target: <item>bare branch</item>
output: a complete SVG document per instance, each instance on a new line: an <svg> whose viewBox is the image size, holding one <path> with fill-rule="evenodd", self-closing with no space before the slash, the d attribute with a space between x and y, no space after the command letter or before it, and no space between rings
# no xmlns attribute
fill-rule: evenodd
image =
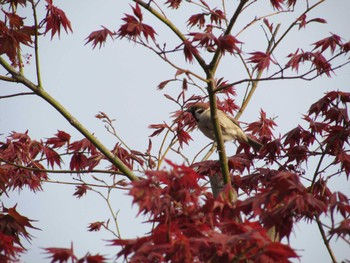
<svg viewBox="0 0 350 263"><path fill-rule="evenodd" d="M33 95L37 95L33 92L23 92L21 93L12 94L8 95L0 96L0 99L4 99L9 98L20 96Z"/></svg>
<svg viewBox="0 0 350 263"><path fill-rule="evenodd" d="M131 181L140 180L119 158L109 151L109 149L104 145L91 133L66 109L54 98L44 90L42 86L37 86L28 79L23 75L17 71L2 58L0 56L0 65L11 74L13 78L24 85L46 101L58 111L65 119L85 137L95 145L97 149L101 151L112 164L119 168L121 172L127 176Z"/></svg>

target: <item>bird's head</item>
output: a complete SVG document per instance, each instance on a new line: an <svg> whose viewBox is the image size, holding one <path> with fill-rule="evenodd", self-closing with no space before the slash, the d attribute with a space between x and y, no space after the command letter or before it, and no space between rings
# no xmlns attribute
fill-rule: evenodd
<svg viewBox="0 0 350 263"><path fill-rule="evenodd" d="M190 112L195 119L197 121L198 121L201 114L209 108L209 104L205 103L195 103L188 107L188 110L187 108L186 112Z"/></svg>

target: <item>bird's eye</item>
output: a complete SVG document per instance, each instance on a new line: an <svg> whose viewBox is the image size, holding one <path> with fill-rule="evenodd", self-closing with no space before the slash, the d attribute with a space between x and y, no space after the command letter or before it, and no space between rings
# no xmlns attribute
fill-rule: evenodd
<svg viewBox="0 0 350 263"><path fill-rule="evenodd" d="M200 108L195 111L199 114L202 114L204 111L204 109Z"/></svg>

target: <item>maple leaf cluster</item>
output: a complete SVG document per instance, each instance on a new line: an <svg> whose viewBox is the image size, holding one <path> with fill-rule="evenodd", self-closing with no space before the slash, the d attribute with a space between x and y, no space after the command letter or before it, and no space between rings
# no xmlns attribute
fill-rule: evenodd
<svg viewBox="0 0 350 263"><path fill-rule="evenodd" d="M261 109L259 120L248 124L245 130L249 136L260 141L264 145L259 152L255 152L245 143L238 143L236 154L228 157L228 164L232 185L227 185L216 199L205 187L213 176L221 177L221 167L219 161L213 160L197 162L187 166L168 162L170 171L157 170L164 157L151 155L152 143L151 138L145 153L130 149L122 143L116 143L110 151L131 171L143 171L141 179L131 183L129 193L139 208L139 214L145 215L154 226L150 233L135 239L116 239L111 241L112 245L121 247L117 256L126 258L131 262L286 262L298 256L294 250L280 241L284 238L289 239L295 223L302 220L317 221L322 216L330 218L327 235L328 241L334 237L341 238L350 244L350 210L349 197L341 192L331 190L329 180L337 176L348 180L350 172L350 151L349 147L350 127L348 112L350 93L333 90L312 105L303 117L308 127L299 125L282 136L273 134L277 124ZM331 64L339 55L347 55L350 50L350 42L344 42L340 36L333 34L312 44L314 50L306 51L299 49L288 55L284 69L276 59L272 49L267 51L242 52L243 43L234 36L229 25L235 18L227 19L224 11L216 7L212 9L205 1L201 0L195 4L202 10L188 18L186 27L198 29L182 35L164 16L162 21L180 37L181 43L168 51L156 42L157 32L144 21L141 5L154 15L151 5L161 9L153 0L148 3L137 1L130 14L123 15L122 24L116 32L105 27L90 34L85 42L100 47L110 38L126 38L149 48L177 69L175 78L161 82L158 87L162 91L171 81L181 81L181 90L178 96L164 94L165 98L180 107L173 114L171 123L151 124L150 128L154 130L150 137L154 137L164 133L172 135L169 148L180 154L185 145L189 145L192 139L190 133L196 125L192 115L185 110L194 103L207 101L209 96L186 95L190 85L205 91L194 81L193 77L209 82L208 74L206 79L189 70L185 70L170 62L167 54L182 51L187 62L197 60L206 74L213 69L213 64L206 64L200 52L214 53L214 60L225 54L238 55L248 70L246 62L253 65L252 72L268 70L273 64L279 66L281 70L271 76L275 76L287 69L298 72L302 64L311 63L311 72L330 77L335 68ZM31 138L27 133L12 132L0 145L0 195L27 187L34 192L42 190L42 183L49 180L48 173L57 171L66 162L70 174L93 174L102 163L107 163L107 168L103 172L113 177L113 187L126 185L123 180L115 181L116 175L122 175L121 171L104 156L88 138L72 141L71 135L59 130L53 137L38 141ZM17 14L17 6L31 5L35 11L34 1L20 0L4 0L1 5L5 17L0 23L0 55L5 54L14 66L21 66L20 50L22 45L32 46L39 35L51 34L51 39L63 30L67 33L72 30L72 26L64 11L54 5L52 0L46 0L46 15L40 18L34 15L36 25L28 24L26 18ZM19 214L15 207L9 208L2 207L0 214L0 261L8 262L15 261L24 250L19 238L32 239L28 229L34 229L31 220ZM239 108L234 99L236 95L234 84L221 78L215 82L217 108L233 116ZM79 259L72 248L44 248L53 262L103 262L107 260L104 256L87 254ZM271 6L279 12L287 11L295 7L297 0L270 0ZM305 12L291 25L303 30L310 22L326 23L325 19L317 18L308 20ZM73 195L80 199L94 188L82 180L77 186ZM88 231L108 230L108 220L89 223ZM112 120L101 111L96 117L107 124L107 130L113 133ZM189 3L193 1L169 0L164 2L170 9L178 9L184 2ZM272 36L275 32L274 26L265 18L263 22ZM229 198L232 187L238 193L239 199L234 202ZM311 160L318 162L314 171L308 168ZM251 82L254 74L248 74ZM268 232L274 230L274 237ZM327 58L327 52L333 57Z"/></svg>
<svg viewBox="0 0 350 263"><path fill-rule="evenodd" d="M49 179L47 174L51 171L48 168L54 169L58 167L60 168L62 163L62 156L68 157L70 171L82 172L91 172L104 160L108 160L96 148L92 142L86 138L71 142L71 136L67 133L63 131L58 131L54 137L47 138L44 142L31 139L27 132L23 133L13 133L7 138L6 142L0 142L0 188L5 194L7 190L23 189L23 187L27 187L34 192L42 189L42 183ZM135 165L143 166L147 161L151 162L149 154L145 154L133 150L129 151L123 147L117 142L111 152L120 158L130 169L134 169ZM77 188L75 195L79 197L85 194L89 187L82 185ZM119 172L118 168L114 166L110 166L109 170L111 174L115 174Z"/></svg>
<svg viewBox="0 0 350 263"><path fill-rule="evenodd" d="M125 14L125 16L122 20L126 23L121 26L120 27L117 33L117 35L121 38L126 37L130 39L135 40L143 35L148 42L148 40L149 36L154 42L156 33L152 27L144 23L142 23L143 19L143 15L140 8L138 4L135 5L137 6L133 7L132 6L133 13L134 15Z"/></svg>
<svg viewBox="0 0 350 263"><path fill-rule="evenodd" d="M274 261L289 262L289 258L298 256L290 247L271 239L267 231L274 228L276 240L289 238L295 223L302 220L312 221L323 215L330 216L333 220L327 235L349 239L349 224L350 208L349 199L344 193L332 192L323 176L331 166L338 167L338 175L349 175L349 142L350 128L348 114L346 110L350 101L350 93L335 91L327 94L311 106L308 113L304 118L310 125L307 130L299 126L277 139L273 133L276 123L267 117L265 112L261 111L260 120L249 124L247 129L265 144L258 155L251 154L247 145L239 145L236 154L227 158L234 188L244 196L232 204L225 197L225 191L215 199L199 182L217 174L221 174L219 162L213 160L196 163L191 168L170 163L172 171L147 172L145 178L139 182L134 182L130 192L139 207L139 213L148 216L150 222L155 224L149 235L135 239L124 239L113 240L111 244L123 247L117 256L128 258L132 262L144 261L149 262L206 262L210 259L216 262L244 262L248 260L256 262ZM303 167L309 158L320 155L334 156L334 161L322 171L317 171L312 175L305 175ZM265 160L266 167L254 169L254 164L258 160ZM339 211L343 219L336 223L334 217ZM307 185L302 181L308 176L311 184ZM279 168L272 168L276 163Z"/></svg>
<svg viewBox="0 0 350 263"><path fill-rule="evenodd" d="M66 262L79 263L103 263L107 262L107 258L105 256L98 254L93 255L89 253L87 253L84 257L80 258L79 258L74 254L73 243L70 248L52 248L54 247L46 248L44 249L47 255L48 254L49 254L49 258L52 258L51 262L57 262L62 263Z"/></svg>
<svg viewBox="0 0 350 263"><path fill-rule="evenodd" d="M235 210L228 198L215 198L202 186L197 182L202 177L189 167L170 164L172 167L171 171L146 172L146 179L134 183L130 193L139 207L139 212L150 217L149 221L154 223L154 227L149 235L135 239L123 240L119 239L111 241L113 245L121 246L122 250L118 253L118 257L131 257L130 262L206 262L210 261L219 262L245 262L249 260L256 262L264 262L277 260L281 262L287 262L290 257L298 257L289 246L273 241L268 237L267 232L258 222L245 220L238 222L236 217Z"/></svg>
<svg viewBox="0 0 350 263"><path fill-rule="evenodd" d="M2 1L4 6L8 4L8 11L5 11L1 5L2 10L5 15L5 19L0 22L0 54L6 54L6 55L14 66L22 66L20 54L21 45L31 47L34 41L35 35L45 34L51 32L51 40L57 33L59 37L62 27L67 33L72 30L71 22L67 17L64 11L54 5L52 0L45 0L47 4L46 7L46 14L37 25L27 24L26 17L22 17L17 14L17 6L19 5L23 6L30 5L34 5L34 2L25 0L9 0L7 1ZM35 17L39 22L40 18ZM44 32L40 32L42 28Z"/></svg>
<svg viewBox="0 0 350 263"><path fill-rule="evenodd" d="M20 241L21 237L23 237L29 241L31 240L31 236L28 232L28 228L37 229L31 225L31 220L24 216L18 213L15 206L11 208L7 208L2 205L2 210L0 213L0 262L17 262L21 252L22 254L25 250Z"/></svg>

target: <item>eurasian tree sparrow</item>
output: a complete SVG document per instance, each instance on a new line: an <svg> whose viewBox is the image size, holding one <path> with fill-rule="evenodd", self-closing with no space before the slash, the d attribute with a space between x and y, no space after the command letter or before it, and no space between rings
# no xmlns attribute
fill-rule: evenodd
<svg viewBox="0 0 350 263"><path fill-rule="evenodd" d="M240 142L244 142L251 146L255 151L259 151L263 145L259 142L247 136L240 127L237 121L220 110L217 110L217 112L224 142L229 141L236 140ZM198 127L201 132L206 136L215 142L215 136L211 116L209 105L204 103L196 103L187 109L186 111L191 113L195 119Z"/></svg>

